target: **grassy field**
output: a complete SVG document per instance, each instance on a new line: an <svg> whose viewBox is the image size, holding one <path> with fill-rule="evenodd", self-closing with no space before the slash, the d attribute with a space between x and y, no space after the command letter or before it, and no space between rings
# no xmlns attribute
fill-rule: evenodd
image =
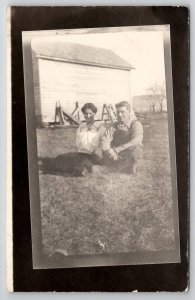
<svg viewBox="0 0 195 300"><path fill-rule="evenodd" d="M69 255L82 254L94 254L152 250L152 251L173 249L174 243L174 235L171 188L170 164L169 160L167 118L158 116L153 118L150 126L144 128L144 159L138 175L130 175L103 170L95 173L86 178L65 176L61 173L52 174L51 170L45 173L39 172L40 185L43 244L45 253L50 254L57 248L65 249ZM38 153L40 161L46 157L55 157L64 153L75 151L75 128L53 129L37 129L38 147Z"/></svg>

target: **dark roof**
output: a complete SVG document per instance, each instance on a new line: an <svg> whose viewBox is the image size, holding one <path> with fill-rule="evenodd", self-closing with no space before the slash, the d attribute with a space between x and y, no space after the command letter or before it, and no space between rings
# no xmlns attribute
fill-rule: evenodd
<svg viewBox="0 0 195 300"><path fill-rule="evenodd" d="M129 63L113 52L113 51L101 48L89 46L84 45L75 43L61 42L60 43L56 41L44 43L44 39L40 39L38 43L32 43L32 47L38 56L42 56L42 57L55 59L81 63L93 65L103 66L113 68L125 69L130 70L135 68L129 64Z"/></svg>

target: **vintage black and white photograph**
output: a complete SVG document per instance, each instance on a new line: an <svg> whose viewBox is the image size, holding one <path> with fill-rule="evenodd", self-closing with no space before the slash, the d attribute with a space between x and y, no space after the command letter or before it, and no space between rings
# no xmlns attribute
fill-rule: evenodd
<svg viewBox="0 0 195 300"><path fill-rule="evenodd" d="M178 206L176 176L174 116L173 105L171 55L170 26L166 25L67 30L35 31L23 31L22 35L28 150L29 175L30 189L33 268L42 268L120 265L175 263L180 262Z"/></svg>

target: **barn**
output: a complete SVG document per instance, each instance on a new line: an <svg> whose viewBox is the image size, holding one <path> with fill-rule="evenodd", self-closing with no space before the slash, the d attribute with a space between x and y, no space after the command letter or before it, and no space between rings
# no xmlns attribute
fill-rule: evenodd
<svg viewBox="0 0 195 300"><path fill-rule="evenodd" d="M46 43L40 37L32 40L31 46L32 50L33 74L36 119L38 124L52 122L54 122L56 101L60 103L70 113L74 110L76 101L80 107L87 102L93 102L98 108L97 119L101 114L103 104L114 104L120 101L125 100L131 103L130 74L133 68L130 64L111 50L79 44L62 41L50 41Z"/></svg>

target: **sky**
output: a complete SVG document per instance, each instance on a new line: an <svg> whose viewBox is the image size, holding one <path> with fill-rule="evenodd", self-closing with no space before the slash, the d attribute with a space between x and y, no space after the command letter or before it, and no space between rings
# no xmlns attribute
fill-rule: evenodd
<svg viewBox="0 0 195 300"><path fill-rule="evenodd" d="M62 39L68 42L73 42L86 45L103 48L109 49L113 51L124 59L132 65L136 69L131 71L131 90L132 96L137 95L145 94L148 88L155 83L162 84L165 80L164 56L163 39L163 31L122 31L124 32L102 33L85 33L73 34L71 33L54 37L57 39ZM47 38L51 39L51 36Z"/></svg>

